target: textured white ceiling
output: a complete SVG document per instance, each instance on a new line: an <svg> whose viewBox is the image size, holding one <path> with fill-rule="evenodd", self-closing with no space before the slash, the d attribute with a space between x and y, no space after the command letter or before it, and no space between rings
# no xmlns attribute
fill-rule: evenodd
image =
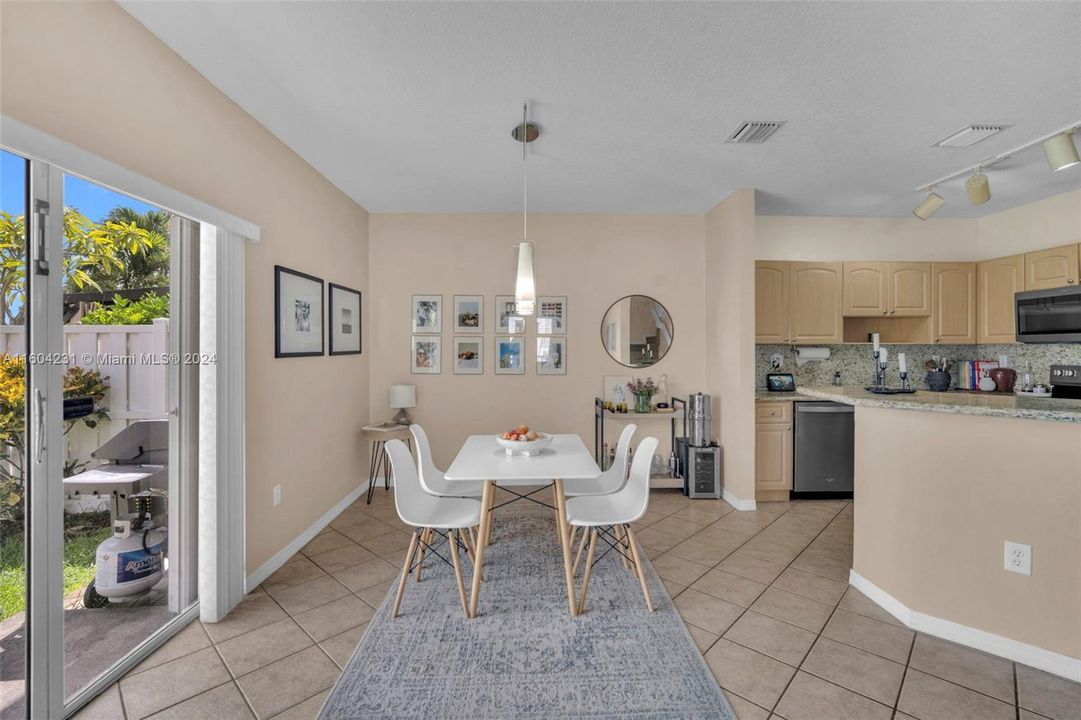
<svg viewBox="0 0 1081 720"><path fill-rule="evenodd" d="M960 3L812 2L675 3L148 2L128 0L121 5L218 87L364 207L374 212L512 212L521 210L521 153L509 134L527 97L544 135L530 150L530 211L625 213L703 213L737 187L758 188L760 214L907 216L920 197L912 188L1081 119L1081 2ZM977 208L963 200L962 179L939 189L949 202L937 217L978 216L1081 187L1081 166L1052 175L1038 147L989 170L994 198ZM931 149L931 143L968 123L1009 123L1010 129L969 149ZM723 142L744 119L788 121L765 145L731 145Z"/></svg>

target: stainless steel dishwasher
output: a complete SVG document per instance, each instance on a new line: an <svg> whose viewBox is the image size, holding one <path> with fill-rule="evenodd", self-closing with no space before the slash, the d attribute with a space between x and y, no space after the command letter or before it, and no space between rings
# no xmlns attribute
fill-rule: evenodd
<svg viewBox="0 0 1081 720"><path fill-rule="evenodd" d="M794 476L793 494L822 494L851 496L853 491L854 457L854 407L834 402L796 401L795 406Z"/></svg>

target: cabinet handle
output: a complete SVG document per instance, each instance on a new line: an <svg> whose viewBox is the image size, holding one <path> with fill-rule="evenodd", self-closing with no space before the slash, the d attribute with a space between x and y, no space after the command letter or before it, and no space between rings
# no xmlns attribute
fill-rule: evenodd
<svg viewBox="0 0 1081 720"><path fill-rule="evenodd" d="M896 311L894 310L890 310L890 314L895 314Z"/></svg>
<svg viewBox="0 0 1081 720"><path fill-rule="evenodd" d="M1069 284L1074 284L1075 281L1072 279L1068 279L1067 282Z"/></svg>
<svg viewBox="0 0 1081 720"><path fill-rule="evenodd" d="M889 312L887 310L883 310L882 313L884 315L885 315Z"/></svg>

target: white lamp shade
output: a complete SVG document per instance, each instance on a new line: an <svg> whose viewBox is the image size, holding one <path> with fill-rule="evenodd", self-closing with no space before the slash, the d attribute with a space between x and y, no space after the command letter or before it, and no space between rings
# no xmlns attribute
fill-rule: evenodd
<svg viewBox="0 0 1081 720"><path fill-rule="evenodd" d="M966 180L965 186L970 203L977 205L987 202L991 197L991 193L989 181L986 175L981 172L976 172Z"/></svg>
<svg viewBox="0 0 1081 720"><path fill-rule="evenodd" d="M412 408L416 406L416 389L415 385L392 385L389 389L389 406L396 409L405 408Z"/></svg>
<svg viewBox="0 0 1081 720"><path fill-rule="evenodd" d="M1074 166L1081 162L1078 152L1073 140L1072 132L1065 132L1051 138L1042 143L1042 147L1051 169L1056 172Z"/></svg>
<svg viewBox="0 0 1081 720"><path fill-rule="evenodd" d="M531 242L523 240L517 246L515 293L516 311L517 315L530 315L534 313L536 297L533 263L533 246Z"/></svg>
<svg viewBox="0 0 1081 720"><path fill-rule="evenodd" d="M913 210L914 214L921 219L926 220L944 204L944 199L935 192L930 192L926 198Z"/></svg>

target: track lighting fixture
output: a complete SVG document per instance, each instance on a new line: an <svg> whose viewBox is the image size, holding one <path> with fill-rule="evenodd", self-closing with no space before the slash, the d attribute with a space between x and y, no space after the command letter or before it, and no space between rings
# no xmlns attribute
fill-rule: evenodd
<svg viewBox="0 0 1081 720"><path fill-rule="evenodd" d="M970 202L975 205L979 205L988 201L991 197L991 192L988 178L978 166L975 172L966 180L965 185L967 195Z"/></svg>
<svg viewBox="0 0 1081 720"><path fill-rule="evenodd" d="M1081 163L1073 138L1073 131L1069 130L1051 137L1042 143L1042 147L1051 169L1056 172Z"/></svg>
<svg viewBox="0 0 1081 720"><path fill-rule="evenodd" d="M931 189L930 190L927 197L916 206L913 211L914 215L923 220L927 219L937 211L945 202L943 198Z"/></svg>

